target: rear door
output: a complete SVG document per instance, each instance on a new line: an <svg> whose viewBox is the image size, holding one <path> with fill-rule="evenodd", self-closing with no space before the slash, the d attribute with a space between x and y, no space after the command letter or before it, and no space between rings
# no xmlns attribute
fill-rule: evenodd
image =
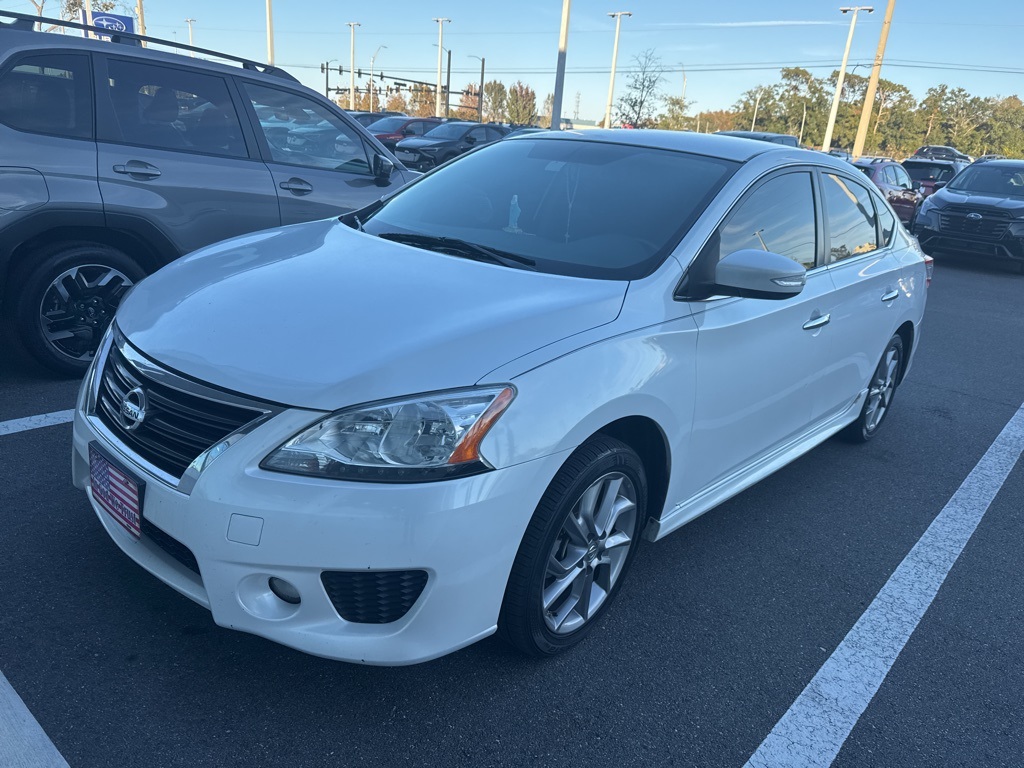
<svg viewBox="0 0 1024 768"><path fill-rule="evenodd" d="M388 182L379 185L372 172L373 155L380 151L344 118L322 102L291 90L239 78L240 88L247 102L247 110L256 128L264 158L273 178L279 200L282 222L288 224L325 218L363 207L405 182L401 171L397 168Z"/></svg>
<svg viewBox="0 0 1024 768"><path fill-rule="evenodd" d="M257 155L252 134L245 135L228 79L213 73L119 57L97 57L98 176L108 225L132 229L144 218L164 233L181 254L226 238L281 224L272 177Z"/></svg>

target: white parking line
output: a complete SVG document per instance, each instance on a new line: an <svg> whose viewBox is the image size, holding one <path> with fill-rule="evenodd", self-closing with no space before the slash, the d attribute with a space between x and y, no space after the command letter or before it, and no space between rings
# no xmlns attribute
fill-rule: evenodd
<svg viewBox="0 0 1024 768"><path fill-rule="evenodd" d="M1024 405L1021 406L834 652L745 764L752 768L830 766L879 687L1024 450Z"/></svg>
<svg viewBox="0 0 1024 768"><path fill-rule="evenodd" d="M68 764L33 717L18 694L11 686L4 675L0 672L0 764L6 768L68 768Z"/></svg>
<svg viewBox="0 0 1024 768"><path fill-rule="evenodd" d="M71 422L74 415L74 409L48 413L0 422L0 436L6 435L49 426Z"/></svg>

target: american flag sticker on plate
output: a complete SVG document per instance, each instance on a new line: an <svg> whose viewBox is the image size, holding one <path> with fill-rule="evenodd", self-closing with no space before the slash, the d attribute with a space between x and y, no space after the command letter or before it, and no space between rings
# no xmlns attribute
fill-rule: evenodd
<svg viewBox="0 0 1024 768"><path fill-rule="evenodd" d="M137 538L141 536L141 520L143 483L133 477L105 455L95 444L91 443L89 447L92 496L100 506L131 534Z"/></svg>

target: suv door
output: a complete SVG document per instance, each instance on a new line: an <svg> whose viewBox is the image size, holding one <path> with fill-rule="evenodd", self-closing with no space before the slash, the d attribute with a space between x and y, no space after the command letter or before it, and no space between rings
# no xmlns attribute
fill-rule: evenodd
<svg viewBox="0 0 1024 768"><path fill-rule="evenodd" d="M209 72L118 57L100 57L97 68L98 152L100 189L109 226L133 229L142 218L162 231L181 254L229 237L281 224L272 178L244 134L227 78Z"/></svg>
<svg viewBox="0 0 1024 768"><path fill-rule="evenodd" d="M687 470L687 494L700 492L808 431L821 416L818 392L827 372L834 327L829 324L834 289L826 269L819 262L819 235L813 178L809 169L773 175L745 195L717 230L689 272L711 275L718 260L740 249L761 249L785 255L807 268L806 285L798 296L785 300L720 297L691 303L697 327L695 412Z"/></svg>
<svg viewBox="0 0 1024 768"><path fill-rule="evenodd" d="M300 93L247 80L240 80L240 87L248 103L247 108L256 129L266 163L273 176L279 200L282 222L288 224L325 218L363 207L405 182L401 172L397 168L388 181L379 184L372 171L373 155L383 153L363 138L362 133L324 103Z"/></svg>

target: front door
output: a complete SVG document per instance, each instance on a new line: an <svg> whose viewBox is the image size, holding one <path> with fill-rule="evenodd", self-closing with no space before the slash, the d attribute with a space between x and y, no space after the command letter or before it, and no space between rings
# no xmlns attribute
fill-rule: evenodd
<svg viewBox="0 0 1024 768"><path fill-rule="evenodd" d="M695 410L688 464L687 497L713 486L741 468L783 446L809 428L821 415L816 395L827 366L832 340L830 321L833 286L826 269L819 264L814 189L810 172L800 171L773 176L749 193L721 226L698 259L718 260L740 249L757 248L785 255L808 269L806 286L798 296L784 300L725 298L693 303L698 330Z"/></svg>
<svg viewBox="0 0 1024 768"><path fill-rule="evenodd" d="M109 225L131 227L131 220L143 218L163 232L181 255L225 238L280 225L280 217L272 177L243 133L237 110L224 77L186 69L112 57L102 58L97 69L98 177L105 211Z"/></svg>
<svg viewBox="0 0 1024 768"><path fill-rule="evenodd" d="M293 91L242 80L242 90L249 101L263 142L267 165L273 176L280 204L282 223L288 224L332 217L367 205L404 182L401 171L396 170L387 184L379 185L372 172L373 157L376 150L356 129L321 102Z"/></svg>

